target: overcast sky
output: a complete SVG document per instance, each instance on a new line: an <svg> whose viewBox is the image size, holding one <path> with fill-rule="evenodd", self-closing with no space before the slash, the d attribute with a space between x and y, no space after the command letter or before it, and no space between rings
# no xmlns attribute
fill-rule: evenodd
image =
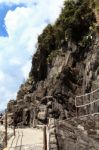
<svg viewBox="0 0 99 150"><path fill-rule="evenodd" d="M36 50L35 47L37 40L38 35L39 35L48 23L54 23L57 17L59 16L61 9L64 0L0 0L0 110L4 109L6 106L7 102L11 99L15 98L16 94L21 83L23 83L24 79L26 80L31 67L31 62L32 56Z"/></svg>

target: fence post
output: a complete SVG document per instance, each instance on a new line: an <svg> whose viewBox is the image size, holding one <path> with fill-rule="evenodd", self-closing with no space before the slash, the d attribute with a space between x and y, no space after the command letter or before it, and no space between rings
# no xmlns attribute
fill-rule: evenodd
<svg viewBox="0 0 99 150"><path fill-rule="evenodd" d="M33 128L37 127L36 126L36 108L34 108L33 119Z"/></svg>
<svg viewBox="0 0 99 150"><path fill-rule="evenodd" d="M76 106L76 118L78 118L78 108Z"/></svg>
<svg viewBox="0 0 99 150"><path fill-rule="evenodd" d="M5 112L5 147L7 147L7 109Z"/></svg>
<svg viewBox="0 0 99 150"><path fill-rule="evenodd" d="M13 118L13 131L15 137L15 113L14 111Z"/></svg>
<svg viewBox="0 0 99 150"><path fill-rule="evenodd" d="M46 130L46 126L44 126L44 150L47 150L47 139Z"/></svg>

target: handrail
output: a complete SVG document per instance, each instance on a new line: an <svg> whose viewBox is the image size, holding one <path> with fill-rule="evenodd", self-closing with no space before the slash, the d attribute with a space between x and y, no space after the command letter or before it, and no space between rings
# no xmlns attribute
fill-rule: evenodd
<svg viewBox="0 0 99 150"><path fill-rule="evenodd" d="M68 121L72 119L82 118L85 117L90 116L99 115L99 112L96 112L96 113L84 115L81 115L77 117L78 116L74 117L72 117L65 119L67 120L62 120L62 122ZM61 122L61 120L58 121Z"/></svg>
<svg viewBox="0 0 99 150"><path fill-rule="evenodd" d="M85 95L76 96L75 99L75 107L80 107L80 106L83 107L87 105L89 105L98 101L99 99L98 100L96 99L92 102L86 103L88 104L80 105L78 106L77 103L77 98L79 98L87 96L93 94L99 90L99 88L97 88L97 89L89 93L83 94Z"/></svg>
<svg viewBox="0 0 99 150"><path fill-rule="evenodd" d="M94 103L98 101L99 101L99 99L98 99L96 100L95 100L89 103L87 103L83 105L74 105L78 108L79 107L83 107Z"/></svg>
<svg viewBox="0 0 99 150"><path fill-rule="evenodd" d="M97 88L97 89L88 93L81 95L75 97L83 97L94 93L99 90L99 88Z"/></svg>
<svg viewBox="0 0 99 150"><path fill-rule="evenodd" d="M77 105L77 98L85 98L86 96L91 96L91 94L93 94L99 90L99 88L97 88L97 89L89 93L83 94L85 95L76 96L75 99L75 106L77 111L77 108L81 108L89 105L89 106L99 101L99 97L98 99L91 99L93 100L89 102L84 104L78 105ZM76 117L85 117L91 115L99 114L99 112L94 112L96 113L91 113L86 115L78 116ZM82 100L80 99L78 99L78 100ZM87 97L87 98L88 98L89 97Z"/></svg>
<svg viewBox="0 0 99 150"><path fill-rule="evenodd" d="M43 139L44 138L43 140L44 144L44 148L42 149L47 150L47 138L46 131L46 127L45 125L43 130L45 131L43 131L44 133L43 137L44 135Z"/></svg>
<svg viewBox="0 0 99 150"><path fill-rule="evenodd" d="M78 116L81 117L79 118L90 116L99 115L99 112L94 113L85 115Z"/></svg>

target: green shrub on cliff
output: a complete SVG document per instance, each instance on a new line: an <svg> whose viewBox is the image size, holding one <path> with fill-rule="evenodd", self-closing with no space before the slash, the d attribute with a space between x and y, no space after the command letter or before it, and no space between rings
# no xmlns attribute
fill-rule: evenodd
<svg viewBox="0 0 99 150"><path fill-rule="evenodd" d="M54 58L58 55L59 51L57 50L53 50L55 51L52 51L49 55L47 59L47 63L50 64L52 63L53 58Z"/></svg>
<svg viewBox="0 0 99 150"><path fill-rule="evenodd" d="M58 20L57 19L57 24L59 24L64 31L68 38L76 42L80 41L81 39L82 41L83 36L87 35L88 31L89 33L89 28L91 25L92 27L95 21L96 21L94 13L91 7L90 6L90 1L88 0L79 0L76 2L75 2L72 0L68 1L67 0L64 4L64 9L63 7L62 12Z"/></svg>
<svg viewBox="0 0 99 150"><path fill-rule="evenodd" d="M38 47L41 51L41 49L45 50L49 53L51 49L55 49L55 44L54 40L55 42L54 35L54 29L52 25L51 24L47 25L47 26L43 31L43 32L38 38L38 42L39 46Z"/></svg>
<svg viewBox="0 0 99 150"><path fill-rule="evenodd" d="M83 36L87 35L89 31L90 26L94 26L93 25L96 21L94 13L92 8L94 4L94 1L92 0L77 0L76 2L72 0L67 0L69 1L65 1L64 6L60 15L56 22L53 26L50 24L45 28L43 32L38 38L38 43L39 47L37 48L45 50L49 53L50 51L51 53L51 49L55 49L61 47L61 40L65 39L65 37L69 37L67 38L75 42L78 42L83 39Z"/></svg>

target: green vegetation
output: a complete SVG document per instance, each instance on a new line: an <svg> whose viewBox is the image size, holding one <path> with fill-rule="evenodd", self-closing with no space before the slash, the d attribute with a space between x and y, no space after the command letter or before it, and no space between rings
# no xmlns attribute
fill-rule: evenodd
<svg viewBox="0 0 99 150"><path fill-rule="evenodd" d="M55 49L55 41L54 43L55 39L54 34L54 30L53 26L49 24L44 30L42 34L38 37L38 45L39 43L38 48L38 49L42 50L41 49L45 50L49 53L51 49Z"/></svg>
<svg viewBox="0 0 99 150"><path fill-rule="evenodd" d="M68 38L75 42L80 42L78 41L82 40L83 36L87 35L89 31L89 27L93 25L96 20L94 14L94 13L90 7L90 1L86 0L79 0L76 2L75 2L72 0L68 1L67 0L64 4L64 7L60 16L57 22L57 24L59 24L63 29L65 33Z"/></svg>
<svg viewBox="0 0 99 150"><path fill-rule="evenodd" d="M59 51L55 50L56 51L52 51L48 56L47 61L48 64L51 64L53 59L54 58L58 55Z"/></svg>
<svg viewBox="0 0 99 150"><path fill-rule="evenodd" d="M97 12L99 12L99 6L97 6L96 10L97 8Z"/></svg>
<svg viewBox="0 0 99 150"><path fill-rule="evenodd" d="M32 84L33 80L33 76L29 75L28 79L27 80L28 83Z"/></svg>
<svg viewBox="0 0 99 150"><path fill-rule="evenodd" d="M66 37L74 42L78 42L82 40L83 38L83 36L87 35L90 30L90 26L93 27L93 26L96 21L94 13L92 8L90 7L94 7L94 3L95 4L93 0L79 0L76 2L72 0L67 0L69 1L65 1L64 6L60 15L56 22L53 26L49 24L45 29L42 34L38 37L38 42L40 50L42 48L48 51L48 52L52 50L51 49L55 50L53 49L60 47L61 45L60 41L63 39L67 38Z"/></svg>

